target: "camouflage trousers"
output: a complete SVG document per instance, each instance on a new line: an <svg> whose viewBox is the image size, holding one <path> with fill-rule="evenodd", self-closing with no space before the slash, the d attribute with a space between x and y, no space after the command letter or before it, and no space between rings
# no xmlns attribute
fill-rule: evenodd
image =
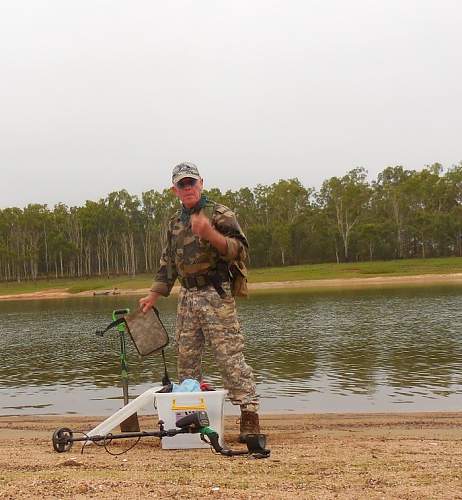
<svg viewBox="0 0 462 500"><path fill-rule="evenodd" d="M229 291L229 286L223 285L228 294L225 298L221 298L212 286L199 290L195 289L189 290L181 288L178 301L176 333L176 338L178 353L178 375L180 382L188 378L202 380L201 365L203 352L206 342L209 346L222 376L224 388L228 390L228 396L233 404L244 406L254 410L258 409L258 399L252 369L245 361L243 352L244 340L236 314L235 302Z"/></svg>

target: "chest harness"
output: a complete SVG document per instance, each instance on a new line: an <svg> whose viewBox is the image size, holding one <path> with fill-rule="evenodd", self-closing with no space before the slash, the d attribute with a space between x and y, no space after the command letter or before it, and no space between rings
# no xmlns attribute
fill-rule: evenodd
<svg viewBox="0 0 462 500"><path fill-rule="evenodd" d="M218 259L215 266L206 272L194 274L186 276L178 276L178 280L183 287L187 289L203 289L212 286L221 298L227 297L227 293L223 287L223 283L229 283L230 279L229 267L225 261ZM208 204L208 200L205 195L202 195L198 203L193 207L189 209L183 206L179 217L181 222L185 225L189 225L191 215L200 212L203 208L210 221L212 219L214 207ZM172 278L171 262L167 269L168 280ZM180 236L180 247L184 238Z"/></svg>

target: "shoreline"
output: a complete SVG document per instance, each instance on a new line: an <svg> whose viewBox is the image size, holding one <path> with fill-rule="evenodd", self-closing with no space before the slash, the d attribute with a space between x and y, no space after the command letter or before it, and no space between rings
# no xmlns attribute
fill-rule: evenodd
<svg viewBox="0 0 462 500"><path fill-rule="evenodd" d="M118 456L107 454L103 447L89 446L82 455L79 443L66 453L57 453L52 450L51 437L55 430L65 426L75 431L90 429L102 421L99 417L59 416L0 417L0 461L2 468L0 479L0 497L9 499L60 498L78 499L93 498L111 499L117 497L130 498L281 499L364 499L395 498L414 500L428 498L462 498L462 476L460 472L460 443L462 439L462 412L412 412L406 413L347 414L343 413L283 415L261 414L261 431L267 435L267 447L272 451L269 458L255 461L244 456L230 458L217 455L206 449L164 450L158 438L146 438L126 453ZM226 416L224 438L230 449L245 449L237 442L238 425L235 417ZM112 453L123 453L133 442L114 441L107 446ZM158 420L150 416L141 416L140 423L141 430L153 430Z"/></svg>
<svg viewBox="0 0 462 500"><path fill-rule="evenodd" d="M444 285L462 285L462 273L454 273L450 274L426 274L403 276L387 276L352 278L334 278L311 280L302 280L248 283L249 292L269 290L291 290L296 289L300 290L359 289L400 286L421 286ZM39 291L0 295L0 301L17 300L66 299L66 298L87 297L98 296L103 296L100 290L90 290L72 294L64 289L50 289ZM144 295L149 292L149 288L141 288L139 289L119 289L117 294L108 293L107 296L125 296ZM180 286L176 285L172 290L173 295L177 294Z"/></svg>

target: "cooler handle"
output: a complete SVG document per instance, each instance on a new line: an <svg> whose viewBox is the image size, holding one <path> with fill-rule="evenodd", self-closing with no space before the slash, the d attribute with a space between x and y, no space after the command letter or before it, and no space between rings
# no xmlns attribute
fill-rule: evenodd
<svg viewBox="0 0 462 500"><path fill-rule="evenodd" d="M170 408L174 411L180 411L207 410L207 406L206 405L205 400L202 396L199 403L194 405L177 405L176 403L176 399L174 398L172 402L172 408Z"/></svg>

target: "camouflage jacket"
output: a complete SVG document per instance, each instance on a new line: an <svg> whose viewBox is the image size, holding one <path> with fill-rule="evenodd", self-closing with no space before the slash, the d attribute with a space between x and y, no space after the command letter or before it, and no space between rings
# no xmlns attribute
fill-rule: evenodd
<svg viewBox="0 0 462 500"><path fill-rule="evenodd" d="M227 253L222 255L207 241L201 239L192 233L190 221L186 224L182 222L180 218L181 210L177 211L173 217L169 220L159 266L151 290L164 296L168 296L177 278L205 273L216 268L219 261L232 262L238 258L243 260L247 257L248 243L246 237L242 231L233 212L229 208L209 200L206 205L201 211L210 219L214 228L226 237L227 243Z"/></svg>

